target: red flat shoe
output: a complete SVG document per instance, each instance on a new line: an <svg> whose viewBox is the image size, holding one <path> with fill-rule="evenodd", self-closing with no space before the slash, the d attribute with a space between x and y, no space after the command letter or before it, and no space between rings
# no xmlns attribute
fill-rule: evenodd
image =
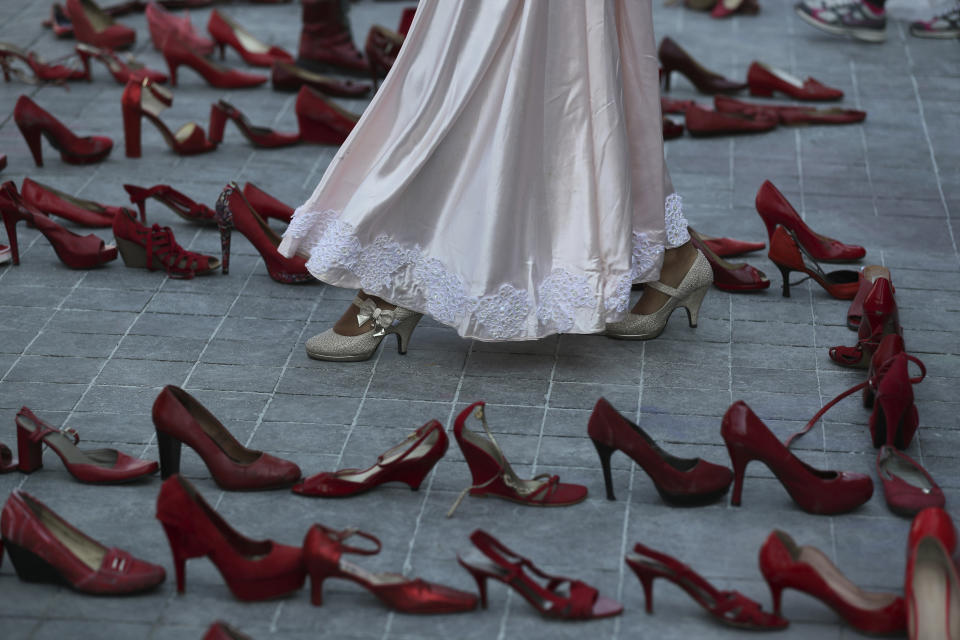
<svg viewBox="0 0 960 640"><path fill-rule="evenodd" d="M709 613L723 624L736 628L748 630L774 630L783 629L789 626L789 621L776 614L766 613L759 604L736 591L720 591L685 564L666 554L661 553L637 543L634 547L633 552L625 557L626 564L635 572L643 587L647 614L653 614L653 583L655 578L663 578L675 584L686 592Z"/></svg>
<svg viewBox="0 0 960 640"><path fill-rule="evenodd" d="M485 403L479 400L460 412L455 421L454 436L472 473L473 485L463 490L448 512L446 517L451 517L464 498L468 495L495 497L531 506L558 507L573 505L583 501L587 496L587 488L581 485L561 483L557 475L541 474L529 480L519 478L513 470L490 431L485 418ZM465 428L465 421L472 414L480 421L488 438L484 439Z"/></svg>
<svg viewBox="0 0 960 640"><path fill-rule="evenodd" d="M674 139L683 136L684 126L673 121L665 117L662 118L663 128L662 136L664 140Z"/></svg>
<svg viewBox="0 0 960 640"><path fill-rule="evenodd" d="M649 475L661 497L668 503L681 505L706 504L715 501L726 493L733 479L733 475L729 468L707 462L699 458L689 459L676 457L664 451L637 425L625 418L604 398L599 398L588 421L588 434L596 448L602 465L608 500L615 500L610 463L611 455L617 450L622 451L631 458Z"/></svg>
<svg viewBox="0 0 960 640"><path fill-rule="evenodd" d="M793 232L779 225L771 236L768 257L780 270L783 282L783 297L790 297L789 273L795 271L805 273L824 288L829 295L837 299L846 300L852 299L856 293L858 273L850 270L838 270L827 273L823 271L818 262L810 256L800 244Z"/></svg>
<svg viewBox="0 0 960 640"><path fill-rule="evenodd" d="M220 13L216 8L211 13L207 25L207 29L220 51L221 59L225 58L225 49L227 45L231 46L242 58L246 63L252 66L269 67L276 61L294 62L293 56L278 46L269 46L257 39L233 19Z"/></svg>
<svg viewBox="0 0 960 640"><path fill-rule="evenodd" d="M623 610L622 604L599 594L598 590L579 580L547 574L539 569L528 559L515 553L485 531L477 529L470 535L470 539L480 553L472 552L468 557L458 556L458 561L477 582L482 608L487 609L487 580L491 578L511 586L545 617L570 620L583 620L605 618L619 615Z"/></svg>
<svg viewBox="0 0 960 640"><path fill-rule="evenodd" d="M152 42L155 50L162 51L167 40L172 38L181 44L185 48L192 51L201 56L206 56L212 54L214 50L214 42L196 32L187 13L183 17L172 14L161 5L152 1L147 3L145 13Z"/></svg>
<svg viewBox="0 0 960 640"><path fill-rule="evenodd" d="M408 438L379 456L375 464L365 469L344 469L333 472L324 472L310 477L293 487L292 491L300 495L331 498L351 496L366 492L386 482L404 482L415 492L449 447L449 441L441 424L434 419L414 431Z"/></svg>
<svg viewBox="0 0 960 640"><path fill-rule="evenodd" d="M16 488L11 492L0 517L0 559L5 548L21 581L64 584L75 591L92 595L127 595L152 590L165 580L165 570L160 566L145 562L118 548L107 548L74 527L34 497Z"/></svg>
<svg viewBox="0 0 960 640"><path fill-rule="evenodd" d="M761 250L766 249L766 244L762 242L752 242L744 241L723 237L719 238L707 236L703 234L699 234L704 244L710 248L717 256L725 258L734 257L744 254Z"/></svg>
<svg viewBox="0 0 960 640"><path fill-rule="evenodd" d="M324 581L330 578L346 579L355 582L372 593L393 610L410 614L445 614L460 613L474 610L477 605L477 596L418 578L410 579L400 574L386 573L374 574L344 559L342 554L375 555L381 550L381 541L371 534L353 529L337 531L316 523L310 528L304 540L303 547L304 562L311 578L311 603L316 606L322 606ZM355 534L374 543L375 549L363 549L343 543Z"/></svg>
<svg viewBox="0 0 960 640"><path fill-rule="evenodd" d="M310 283L313 279L306 267L306 260L298 256L287 258L281 255L278 250L281 239L269 226L245 198L237 184L232 182L225 187L218 200L216 207L216 217L221 235L222 257L222 266L224 275L228 275L231 237L232 230L236 229L248 239L263 259L269 274L275 281L287 284Z"/></svg>
<svg viewBox="0 0 960 640"><path fill-rule="evenodd" d="M243 187L243 195L252 208L265 218L273 218L289 224L294 213L294 209L272 196L253 184L248 182Z"/></svg>
<svg viewBox="0 0 960 640"><path fill-rule="evenodd" d="M161 523L169 541L176 573L178 594L185 591L186 563L188 559L206 556L216 566L233 595L241 601L261 601L280 597L301 589L307 576L301 548L279 544L271 540L258 541L247 538L234 529L206 502L193 485L177 473L162 484L157 500L156 517Z"/></svg>
<svg viewBox="0 0 960 640"><path fill-rule="evenodd" d="M716 110L727 113L740 113L748 115L761 111L775 113L782 125L790 126L811 125L838 125L858 123L864 121L867 115L865 111L837 108L822 109L811 107L802 107L791 105L774 105L750 103L741 101L725 96L714 96L714 103Z"/></svg>
<svg viewBox="0 0 960 640"><path fill-rule="evenodd" d="M713 285L719 289L731 292L746 292L763 290L769 288L770 282L763 272L746 263L731 263L716 255L707 244L704 237L688 226L691 241L704 255L710 263L713 273Z"/></svg>
<svg viewBox="0 0 960 640"><path fill-rule="evenodd" d="M172 105L173 97L170 92L146 78L139 82L130 81L126 86L121 98L125 141L126 156L130 158L141 157L141 119L145 117L162 133L164 139L173 152L179 155L194 155L214 151L217 145L208 140L202 127L193 122L184 125L174 134L158 116L162 111Z"/></svg>
<svg viewBox="0 0 960 640"><path fill-rule="evenodd" d="M960 580L949 544L956 539L956 532L948 514L940 508L931 508L920 513L912 524L908 547L904 589L907 606L906 625L910 640L922 640L933 639L954 640L958 639L957 617L960 610Z"/></svg>
<svg viewBox="0 0 960 640"><path fill-rule="evenodd" d="M301 141L329 145L339 145L343 143L356 124L359 119L358 115L351 113L329 101L320 93L313 90L307 86L303 86L299 91L295 105L295 110L298 121Z"/></svg>
<svg viewBox="0 0 960 640"><path fill-rule="evenodd" d="M168 185L158 185L148 188L140 187L124 183L123 187L129 195L131 203L135 204L139 209L141 221L145 221L145 203L147 199L154 199L163 204L176 214L185 220L205 224L216 224L215 211L203 204L197 202Z"/></svg>
<svg viewBox="0 0 960 640"><path fill-rule="evenodd" d="M218 144L222 141L224 129L227 119L232 120L241 132L254 146L262 148L278 148L300 143L300 133L279 133L269 128L252 125L238 109L223 99L211 105L209 140L214 144Z"/></svg>
<svg viewBox="0 0 960 640"><path fill-rule="evenodd" d="M18 460L14 459L12 455L12 452L8 446L1 442L0 443L0 474L10 473L18 470L19 464Z"/></svg>
<svg viewBox="0 0 960 640"><path fill-rule="evenodd" d="M658 57L663 69L663 85L665 91L670 91L671 74L675 71L687 77L699 92L710 95L719 93L730 94L737 93L748 87L747 83L729 80L718 74L706 69L669 37L664 37L658 48Z"/></svg>
<svg viewBox="0 0 960 640"><path fill-rule="evenodd" d="M65 8L73 29L74 36L79 42L111 50L119 50L131 47L136 41L136 31L126 26L116 23L110 15L99 7L93 0L66 0Z"/></svg>
<svg viewBox="0 0 960 640"><path fill-rule="evenodd" d="M185 65L195 71L212 87L224 89L235 89L256 87L265 83L268 77L258 74L253 74L227 68L211 61L186 46L175 37L171 37L163 44L162 53L167 63L172 86L177 86L177 71L180 66Z"/></svg>
<svg viewBox="0 0 960 640"><path fill-rule="evenodd" d="M661 110L663 114L670 114L683 115L687 108L696 104L693 100L679 100L661 97Z"/></svg>
<svg viewBox="0 0 960 640"><path fill-rule="evenodd" d="M372 88L370 84L357 82L351 80L321 75L302 68L293 63L278 61L273 62L271 77L273 89L279 91L297 91L303 86L308 86L326 95L351 98L358 98L366 96Z"/></svg>
<svg viewBox="0 0 960 640"><path fill-rule="evenodd" d="M699 137L718 135L726 135L764 132L776 128L778 121L776 117L764 112L759 112L755 115L750 116L737 113L726 113L705 109L697 105L693 105L685 111L685 124L691 135Z"/></svg>
<svg viewBox="0 0 960 640"><path fill-rule="evenodd" d="M869 476L856 473L818 470L801 461L780 441L744 402L738 400L726 411L722 422L721 433L733 463L734 485L731 505L740 506L746 467L751 460L760 460L771 470L797 504L810 514L833 515L851 511L862 505L873 495L873 483Z"/></svg>
<svg viewBox="0 0 960 640"><path fill-rule="evenodd" d="M172 229L154 224L151 229L138 222L134 211L126 210L114 219L113 230L120 254L126 266L132 268L145 268L150 271L163 269L171 279L190 279L194 277L212 274L220 267L220 261L214 257L185 250L176 242Z"/></svg>
<svg viewBox="0 0 960 640"><path fill-rule="evenodd" d="M6 82L10 82L12 74L22 78L24 75L21 70L12 66L13 61L21 60L33 74L32 82L41 82L62 83L67 81L82 80L88 79L88 74L82 69L74 68L54 63L70 58L69 56L50 62L43 59L33 52L29 52L9 43L0 43L0 65Z"/></svg>
<svg viewBox="0 0 960 640"><path fill-rule="evenodd" d="M898 515L912 518L924 509L933 507L942 508L945 503L945 497L940 487L922 466L904 453L889 445L884 445L880 448L876 461L877 475L880 479L883 487L885 499L890 510Z"/></svg>
<svg viewBox="0 0 960 640"><path fill-rule="evenodd" d="M76 46L76 52L83 64L86 79L93 80L89 62L91 58L103 63L116 81L120 84L124 85L130 81L139 82L146 78L155 83L162 84L167 82L168 78L166 74L148 68L143 64L134 60L131 56L124 60L111 50L98 48L82 43Z"/></svg>
<svg viewBox="0 0 960 640"><path fill-rule="evenodd" d="M208 628L202 640L253 640L248 636L243 634L229 625L221 621L216 621Z"/></svg>
<svg viewBox="0 0 960 640"><path fill-rule="evenodd" d="M893 594L866 592L848 580L830 560L827 556L817 549L809 546L798 546L789 535L782 531L774 530L761 548L759 554L760 569L770 588L773 598L775 614L779 615L781 610L781 598L783 590L789 588L808 594L834 609L849 625L860 632L874 634L902 634L906 627L906 607L903 599Z"/></svg>
<svg viewBox="0 0 960 640"><path fill-rule="evenodd" d="M902 334L897 307L892 285L888 278L877 277L861 305L861 321L858 331L858 342L854 347L838 346L830 348L829 357L835 363L841 366L852 368L868 368L872 357L881 340L888 334Z"/></svg>
<svg viewBox="0 0 960 640"><path fill-rule="evenodd" d="M810 77L805 80L801 80L795 76L784 71L759 62L755 61L748 68L747 81L751 95L759 97L773 97L774 90L783 93L797 100L806 101L833 101L842 99L844 94L841 90L829 87Z"/></svg>
<svg viewBox="0 0 960 640"><path fill-rule="evenodd" d="M25 95L20 95L14 109L14 120L28 145L38 168L43 166L41 135L59 152L62 160L71 164L89 164L103 161L110 153L114 144L110 138L101 136L78 137L58 120Z"/></svg>
<svg viewBox="0 0 960 640"><path fill-rule="evenodd" d="M21 187L21 195L24 201L30 206L49 216L54 215L83 226L95 228L106 228L112 226L114 217L124 209L120 207L102 205L93 201L77 198L48 186L36 182L28 178L24 178Z"/></svg>
<svg viewBox="0 0 960 640"><path fill-rule="evenodd" d="M726 18L735 14L750 15L755 15L759 13L760 9L757 0L719 0L714 6L711 12L711 17L718 19Z"/></svg>
<svg viewBox="0 0 960 640"><path fill-rule="evenodd" d="M181 443L191 447L202 459L219 487L231 491L250 491L286 488L301 478L301 473L298 465L263 452L247 448L240 444L219 420L191 395L179 387L166 385L153 404L152 415L157 435L160 458L161 477L167 478L179 472Z"/></svg>
<svg viewBox="0 0 960 640"><path fill-rule="evenodd" d="M858 331L861 323L863 312L863 303L878 278L884 278L891 282L892 291L895 293L895 288L892 287L892 279L889 270L885 267L878 265L871 265L861 268L859 276L857 293L852 302L847 312L847 325L851 330Z"/></svg>

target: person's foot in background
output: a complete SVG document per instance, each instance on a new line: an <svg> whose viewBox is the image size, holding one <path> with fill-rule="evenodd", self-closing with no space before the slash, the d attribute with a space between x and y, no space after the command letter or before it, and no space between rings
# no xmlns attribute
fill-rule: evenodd
<svg viewBox="0 0 960 640"><path fill-rule="evenodd" d="M886 38L886 14L884 8L885 0L803 0L795 5L795 12L807 23L823 31L836 35L849 35L865 42L882 43Z"/></svg>
<svg viewBox="0 0 960 640"><path fill-rule="evenodd" d="M910 32L913 36L925 38L938 38L943 39L956 38L960 38L960 2L958 2L952 10L934 17L928 21L919 21L911 23L910 28Z"/></svg>

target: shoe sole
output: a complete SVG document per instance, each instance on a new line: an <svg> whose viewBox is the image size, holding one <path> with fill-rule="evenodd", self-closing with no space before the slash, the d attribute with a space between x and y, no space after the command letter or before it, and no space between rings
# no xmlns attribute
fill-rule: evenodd
<svg viewBox="0 0 960 640"><path fill-rule="evenodd" d="M377 350L375 348L374 351L368 354L340 356L331 356L314 353L308 350L306 352L309 358L320 361L343 362L357 362L369 360Z"/></svg>
<svg viewBox="0 0 960 640"><path fill-rule="evenodd" d="M858 29L847 27L837 27L823 23L818 21L801 10L797 9L795 13L808 24L820 30L833 35L844 36L849 35L859 40L872 43L881 43L886 41L886 31L879 32L871 30Z"/></svg>

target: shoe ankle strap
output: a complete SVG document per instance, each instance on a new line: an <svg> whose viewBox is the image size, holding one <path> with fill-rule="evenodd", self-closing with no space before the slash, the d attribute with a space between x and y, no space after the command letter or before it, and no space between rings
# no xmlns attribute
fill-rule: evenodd
<svg viewBox="0 0 960 640"><path fill-rule="evenodd" d="M55 428L39 418L27 407L22 407L15 417L15 421L18 427L27 433L27 438L33 442L42 442L48 435L58 433L72 441L74 445L78 444L80 439L77 431L70 427ZM30 420L37 428L32 431L22 424L22 419Z"/></svg>
<svg viewBox="0 0 960 640"><path fill-rule="evenodd" d="M676 298L682 295L680 291L675 288L658 281L645 282L644 285L661 292L671 297Z"/></svg>

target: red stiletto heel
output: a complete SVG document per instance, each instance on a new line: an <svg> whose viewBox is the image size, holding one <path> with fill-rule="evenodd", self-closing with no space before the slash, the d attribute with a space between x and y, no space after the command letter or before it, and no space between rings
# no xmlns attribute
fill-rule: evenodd
<svg viewBox="0 0 960 640"><path fill-rule="evenodd" d="M204 58L185 46L175 37L169 37L163 46L162 54L167 63L172 86L177 86L177 70L183 64L195 71L212 87L226 89L248 88L258 86L266 82L268 78L262 75L242 72L237 70L229 69Z"/></svg>
<svg viewBox="0 0 960 640"><path fill-rule="evenodd" d="M899 321L898 310L889 278L877 278L861 305L861 319L858 330L858 343L855 347L837 346L829 349L829 358L838 365L853 368L868 368L872 357L881 340L887 335L902 333Z"/></svg>
<svg viewBox="0 0 960 640"><path fill-rule="evenodd" d="M306 86L300 88L295 105L295 111L297 116L301 141L329 145L338 145L343 143L358 121L360 117L341 108L328 100L321 94Z"/></svg>
<svg viewBox="0 0 960 640"><path fill-rule="evenodd" d="M111 50L94 47L84 43L76 45L76 52L80 57L83 63L87 80L92 80L89 61L91 58L102 62L116 81L123 85L130 81L141 82L145 77L154 82L160 84L167 82L168 78L166 74L148 68L143 64L136 61L130 56L125 62Z"/></svg>
<svg viewBox="0 0 960 640"><path fill-rule="evenodd" d="M215 9L211 12L206 28L220 49L220 58L224 58L225 48L228 44L241 56L246 63L253 66L270 67L274 61L294 62L293 56L281 48L274 46L268 46L256 38L234 20Z"/></svg>
<svg viewBox="0 0 960 640"><path fill-rule="evenodd" d="M274 218L283 222L289 223L294 213L293 208L272 196L253 184L248 182L243 186L243 194L252 208L265 218Z"/></svg>
<svg viewBox="0 0 960 640"><path fill-rule="evenodd" d="M92 201L74 197L51 187L36 182L28 178L24 178L21 187L21 196L27 204L49 216L54 215L83 226L98 228L106 228L111 226L115 216L123 211L124 207L108 206Z"/></svg>
<svg viewBox="0 0 960 640"><path fill-rule="evenodd" d="M747 87L747 83L729 80L718 74L706 69L669 37L664 37L658 49L658 57L663 69L664 91L670 91L670 75L674 71L686 76L699 92L710 95L719 93L728 94L738 93Z"/></svg>
<svg viewBox="0 0 960 640"><path fill-rule="evenodd" d="M225 125L228 118L233 121L244 136L255 146L265 148L277 148L300 143L300 133L289 134L276 132L272 129L252 125L242 113L228 102L221 100L211 105L210 128L209 140L217 145L222 141Z"/></svg>
<svg viewBox="0 0 960 640"><path fill-rule="evenodd" d="M159 117L160 112L172 105L173 98L172 94L145 77L141 82L128 81L122 96L122 107L126 152L127 157L141 157L141 121L144 116L160 131L171 150L180 155L192 155L214 151L217 145L207 139L202 128L194 122L187 123L174 134Z"/></svg>
<svg viewBox="0 0 960 640"><path fill-rule="evenodd" d="M87 164L99 162L106 158L112 149L113 143L110 138L99 136L78 137L63 124L25 95L21 95L17 100L14 111L14 120L31 150L36 166L43 167L41 136L45 138L59 152L63 161L72 164Z"/></svg>
<svg viewBox="0 0 960 640"><path fill-rule="evenodd" d="M858 273L850 270L839 270L826 273L799 243L793 232L781 226L777 226L771 237L768 257L780 270L783 283L783 297L790 297L790 285L789 276L791 271L797 271L806 274L821 286L831 296L838 299L851 299L856 295Z"/></svg>
<svg viewBox="0 0 960 640"><path fill-rule="evenodd" d="M168 185L156 185L149 188L145 188L124 183L123 187L129 195L131 203L137 206L140 213L141 221L146 222L145 209L146 200L151 198L163 204L180 217L187 221L205 224L216 224L215 211L203 204L199 203Z"/></svg>

